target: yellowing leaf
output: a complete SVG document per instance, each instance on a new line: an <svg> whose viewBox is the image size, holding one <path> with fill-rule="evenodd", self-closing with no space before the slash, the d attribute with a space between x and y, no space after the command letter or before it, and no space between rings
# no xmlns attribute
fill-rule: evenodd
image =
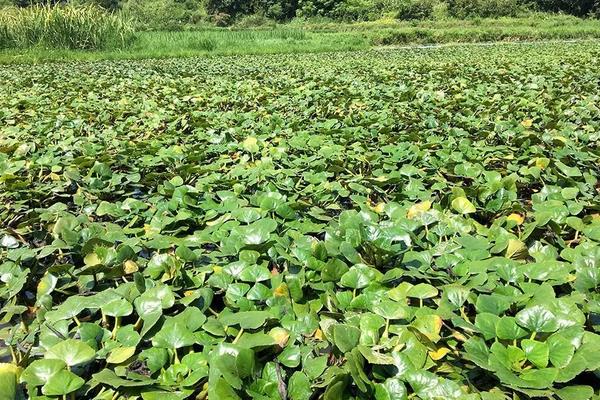
<svg viewBox="0 0 600 400"><path fill-rule="evenodd" d="M96 253L90 253L84 257L84 261L85 265L89 266L93 266L100 265L102 261Z"/></svg>
<svg viewBox="0 0 600 400"><path fill-rule="evenodd" d="M436 342L440 340L439 334L441 330L443 321L441 317L437 315L433 314L429 314L425 315L422 315L418 317L413 321L412 326L418 330L427 337L430 341Z"/></svg>
<svg viewBox="0 0 600 400"><path fill-rule="evenodd" d="M320 340L324 340L324 335L322 330L318 328L317 329L313 335L315 339Z"/></svg>
<svg viewBox="0 0 600 400"><path fill-rule="evenodd" d="M247 151L251 153L255 153L259 151L258 141L256 137L249 136L244 140L243 144L243 148Z"/></svg>
<svg viewBox="0 0 600 400"><path fill-rule="evenodd" d="M521 215L517 213L511 213L507 218L508 221L513 221L518 225L522 225L524 221L524 216Z"/></svg>
<svg viewBox="0 0 600 400"><path fill-rule="evenodd" d="M136 263L132 260L128 260L123 263L124 268L124 272L127 274L131 274L138 271L139 268L138 267Z"/></svg>
<svg viewBox="0 0 600 400"><path fill-rule="evenodd" d="M461 342L465 342L468 340L466 336L461 333L457 331L453 331L452 334L453 337L457 340Z"/></svg>
<svg viewBox="0 0 600 400"><path fill-rule="evenodd" d="M435 351L429 351L429 355L432 360L436 361L441 359L451 352L451 350L445 347L442 347Z"/></svg>
<svg viewBox="0 0 600 400"><path fill-rule="evenodd" d="M213 226L217 225L221 223L225 222L231 218L231 214L225 214L213 220L205 222L206 225L210 227Z"/></svg>
<svg viewBox="0 0 600 400"><path fill-rule="evenodd" d="M515 239L510 239L507 246L506 255L507 258L518 259L525 259L528 255L528 250L526 246L522 241Z"/></svg>
<svg viewBox="0 0 600 400"><path fill-rule="evenodd" d="M288 291L287 286L285 283L281 283L274 291L274 296L279 296L279 297L288 295Z"/></svg>
<svg viewBox="0 0 600 400"><path fill-rule="evenodd" d="M410 207L407 213L407 218L411 219L422 214L430 209L432 204L431 201L423 201L425 202L417 203Z"/></svg>
<svg viewBox="0 0 600 400"><path fill-rule="evenodd" d="M550 161L548 158L543 158L537 157L539 158L535 158L535 166L543 170L544 169L549 165Z"/></svg>
<svg viewBox="0 0 600 400"><path fill-rule="evenodd" d="M567 143L568 139L563 136L561 136L557 135L552 138L553 139L553 143L557 145L561 145Z"/></svg>
<svg viewBox="0 0 600 400"><path fill-rule="evenodd" d="M454 199L451 204L453 209L458 212L462 214L467 214L476 212L476 209L474 205L465 197L460 196Z"/></svg>
<svg viewBox="0 0 600 400"><path fill-rule="evenodd" d="M530 128L533 124L533 120L531 119L526 119L521 122L521 125L526 128Z"/></svg>
<svg viewBox="0 0 600 400"><path fill-rule="evenodd" d="M267 334L270 336L274 339L278 346L283 347L286 345L290 336L289 332L285 329L280 327L275 327Z"/></svg>
<svg viewBox="0 0 600 400"><path fill-rule="evenodd" d="M13 399L20 398L17 392L19 377L21 372L21 368L14 364L10 363L0 363L0 384L2 389L2 393L0 395L0 399Z"/></svg>
<svg viewBox="0 0 600 400"><path fill-rule="evenodd" d="M377 206L372 207L373 210L378 213L382 213L383 212L385 207L385 203L381 202L376 205Z"/></svg>
<svg viewBox="0 0 600 400"><path fill-rule="evenodd" d="M149 237L152 237L159 233L160 233L160 229L156 227L146 224L144 226L145 235Z"/></svg>
<svg viewBox="0 0 600 400"><path fill-rule="evenodd" d="M135 345L130 347L119 347L112 350L106 359L106 362L110 364L119 364L125 361L135 354L136 349Z"/></svg>

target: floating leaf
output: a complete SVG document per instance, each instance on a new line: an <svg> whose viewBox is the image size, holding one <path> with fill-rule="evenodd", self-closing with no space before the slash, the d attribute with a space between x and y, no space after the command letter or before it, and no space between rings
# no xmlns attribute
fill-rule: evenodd
<svg viewBox="0 0 600 400"><path fill-rule="evenodd" d="M47 350L44 356L47 359L55 359L64 361L69 367L86 363L94 359L96 353L93 348L81 341L72 339L67 339L56 344Z"/></svg>
<svg viewBox="0 0 600 400"><path fill-rule="evenodd" d="M237 325L244 329L256 329L263 325L267 319L272 318L271 312L263 311L247 311L245 312L241 312L224 315L219 316L219 320L222 324L226 326Z"/></svg>
<svg viewBox="0 0 600 400"><path fill-rule="evenodd" d="M62 370L51 376L42 388L42 394L49 396L59 396L71 393L77 390L83 386L85 382L82 378L67 370Z"/></svg>
<svg viewBox="0 0 600 400"><path fill-rule="evenodd" d="M336 346L344 353L351 350L357 346L360 338L361 333L360 329L353 326L342 324L337 324L333 326L333 340Z"/></svg>
<svg viewBox="0 0 600 400"><path fill-rule="evenodd" d="M456 197L452 202L452 208L456 211L462 214L476 213L476 209L475 207L467 198L463 197Z"/></svg>
<svg viewBox="0 0 600 400"><path fill-rule="evenodd" d="M528 329L533 332L553 332L557 330L559 326L556 317L549 309L541 305L526 308L517 313L515 317L517 322L523 327Z"/></svg>
<svg viewBox="0 0 600 400"><path fill-rule="evenodd" d="M43 385L48 381L50 377L66 368L66 363L61 360L55 359L40 359L32 362L23 372L20 377L21 381L33 386L39 386Z"/></svg>
<svg viewBox="0 0 600 400"><path fill-rule="evenodd" d="M2 398L8 400L17 399L17 394L18 380L19 370L18 366L14 364L0 363L0 384L2 388Z"/></svg>
<svg viewBox="0 0 600 400"><path fill-rule="evenodd" d="M432 204L431 201L426 201L412 205L409 209L407 213L407 218L412 219L430 210Z"/></svg>

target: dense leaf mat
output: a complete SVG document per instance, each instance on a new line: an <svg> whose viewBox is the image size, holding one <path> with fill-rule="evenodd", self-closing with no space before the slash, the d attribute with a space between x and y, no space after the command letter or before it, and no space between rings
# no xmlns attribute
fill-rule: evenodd
<svg viewBox="0 0 600 400"><path fill-rule="evenodd" d="M10 392L16 380L30 398L167 399L199 398L224 399L524 399L537 396L565 400L598 398L597 376L600 365L600 229L599 158L600 44L516 45L327 54L9 66L0 69L0 293L6 353L20 368L4 364L0 374Z"/></svg>

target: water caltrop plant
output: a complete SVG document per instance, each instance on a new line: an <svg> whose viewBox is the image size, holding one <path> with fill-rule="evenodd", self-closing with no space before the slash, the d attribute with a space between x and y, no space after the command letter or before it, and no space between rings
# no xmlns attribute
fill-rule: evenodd
<svg viewBox="0 0 600 400"><path fill-rule="evenodd" d="M0 69L0 336L0 397L42 399L340 399L417 400L599 399L600 343L600 173L599 44L591 42L336 53L6 66Z"/></svg>

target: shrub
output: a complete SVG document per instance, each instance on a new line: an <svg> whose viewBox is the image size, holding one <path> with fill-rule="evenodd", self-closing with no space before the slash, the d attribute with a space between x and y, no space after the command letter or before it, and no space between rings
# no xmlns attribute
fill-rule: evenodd
<svg viewBox="0 0 600 400"><path fill-rule="evenodd" d="M410 0L401 4L397 14L397 19L408 20L418 20L431 18L433 16L434 8L436 4L436 0Z"/></svg>
<svg viewBox="0 0 600 400"><path fill-rule="evenodd" d="M189 26L196 25L208 19L208 16L199 1L195 0L178 1L178 0L129 0L122 4L122 12L126 15L130 15L135 22L137 27L142 30L160 30L175 31L182 30Z"/></svg>
<svg viewBox="0 0 600 400"><path fill-rule="evenodd" d="M336 5L332 12L332 16L337 19L352 21L362 21L375 19L381 14L376 8L374 2L371 0L346 0Z"/></svg>
<svg viewBox="0 0 600 400"><path fill-rule="evenodd" d="M561 12L579 16L585 16L598 10L600 5L600 1L596 0L533 0L532 4L538 11Z"/></svg>
<svg viewBox="0 0 600 400"><path fill-rule="evenodd" d="M231 25L232 21L231 15L230 15L226 13L216 13L211 16L211 20L216 26L221 27L225 27Z"/></svg>
<svg viewBox="0 0 600 400"><path fill-rule="evenodd" d="M261 14L271 19L280 20L288 20L295 17L298 6L298 0L253 0L252 5L254 14L255 13Z"/></svg>
<svg viewBox="0 0 600 400"><path fill-rule="evenodd" d="M91 50L127 46L134 38L134 31L130 21L92 5L76 7L77 6L33 6L25 8L15 8L5 9L0 15L0 45L6 48L25 48L39 46L50 48Z"/></svg>
<svg viewBox="0 0 600 400"><path fill-rule="evenodd" d="M298 9L296 15L300 17L327 17L332 18L336 7L342 1L336 0L298 0Z"/></svg>
<svg viewBox="0 0 600 400"><path fill-rule="evenodd" d="M238 15L245 15L252 14L252 5L250 1L244 0L207 0L206 5L207 12L214 15L222 14L226 14L232 17L236 17Z"/></svg>
<svg viewBox="0 0 600 400"><path fill-rule="evenodd" d="M518 0L448 0L448 11L451 16L457 18L483 17L486 18L491 17L516 16L521 8Z"/></svg>
<svg viewBox="0 0 600 400"><path fill-rule="evenodd" d="M251 28L255 27L272 26L276 23L262 14L253 14L251 15L245 16L241 18L236 22L235 26L238 28Z"/></svg>

